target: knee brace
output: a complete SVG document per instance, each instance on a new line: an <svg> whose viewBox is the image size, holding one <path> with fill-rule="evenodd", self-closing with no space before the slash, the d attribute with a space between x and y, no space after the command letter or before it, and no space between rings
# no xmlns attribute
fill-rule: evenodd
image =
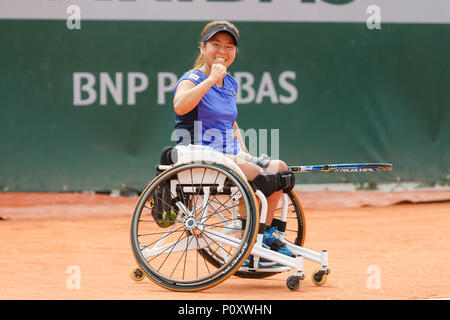
<svg viewBox="0 0 450 320"><path fill-rule="evenodd" d="M295 178L293 173L291 170L277 173L261 173L257 176L251 181L249 181L250 184L254 189L259 190L267 197L268 197L277 191L282 190L285 192L292 190L295 185Z"/></svg>

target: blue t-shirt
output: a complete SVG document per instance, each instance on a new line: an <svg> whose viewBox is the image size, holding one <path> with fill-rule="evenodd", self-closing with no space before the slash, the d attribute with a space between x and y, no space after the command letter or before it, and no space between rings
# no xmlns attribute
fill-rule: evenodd
<svg viewBox="0 0 450 320"><path fill-rule="evenodd" d="M234 137L233 125L237 117L236 97L238 89L238 85L234 78L227 73L223 80L223 86L220 87L215 84L210 88L193 110L183 115L176 115L175 124L177 139L177 144L185 145L190 144L205 145L224 153L230 153L235 155L240 152L240 146L238 142ZM174 93L175 95L178 84L183 80L189 80L198 85L208 77L198 70L191 70L183 75L178 81L175 86Z"/></svg>

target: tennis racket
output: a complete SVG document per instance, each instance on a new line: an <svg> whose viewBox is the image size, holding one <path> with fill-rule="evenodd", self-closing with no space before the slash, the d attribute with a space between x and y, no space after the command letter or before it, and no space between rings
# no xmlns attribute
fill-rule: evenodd
<svg viewBox="0 0 450 320"><path fill-rule="evenodd" d="M392 171L392 164L386 163L353 163L349 164L326 164L322 165L300 166L289 166L293 173L297 172L299 173L302 172L367 172Z"/></svg>

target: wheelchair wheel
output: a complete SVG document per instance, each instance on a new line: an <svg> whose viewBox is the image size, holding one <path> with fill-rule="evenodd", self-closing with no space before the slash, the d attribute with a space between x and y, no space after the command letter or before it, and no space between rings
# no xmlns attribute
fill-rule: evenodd
<svg viewBox="0 0 450 320"><path fill-rule="evenodd" d="M288 212L284 234L284 239L283 241L291 243L298 246L303 246L305 238L306 229L304 213L299 198L293 189L287 193L288 197ZM244 278L256 278L260 279L272 276L278 274L278 272L268 272L260 271L256 272L242 271L238 271L233 275ZM215 253L206 248L201 250L201 254L212 264L218 266L223 263L223 258ZM275 220L280 220L282 210L281 201L275 212L274 217L274 221L272 225L276 224Z"/></svg>
<svg viewBox="0 0 450 320"><path fill-rule="evenodd" d="M286 227L284 240L295 245L299 246L303 246L305 240L306 230L305 217L304 212L297 194L292 190L287 193L289 199L288 208L288 214L286 223ZM274 219L281 219L281 207L277 207L274 217Z"/></svg>
<svg viewBox="0 0 450 320"><path fill-rule="evenodd" d="M252 189L246 180L239 176L237 172L222 164L199 162L193 162L176 165L159 174L142 192L135 209L131 225L131 245L138 266L150 280L165 288L176 291L199 291L216 285L228 278L238 269L250 253L258 232L259 211L257 202ZM212 263L200 253L206 248L213 256L221 256L221 265ZM170 211L169 219L164 215ZM245 225L240 221L245 217ZM240 198L241 205L236 204Z"/></svg>

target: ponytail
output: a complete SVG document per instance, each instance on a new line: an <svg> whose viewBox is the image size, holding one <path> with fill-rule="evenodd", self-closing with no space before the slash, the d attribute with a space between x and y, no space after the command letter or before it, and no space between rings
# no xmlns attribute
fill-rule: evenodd
<svg viewBox="0 0 450 320"><path fill-rule="evenodd" d="M193 67L192 70L200 70L204 63L204 57L201 52L200 52L197 57L196 59Z"/></svg>

